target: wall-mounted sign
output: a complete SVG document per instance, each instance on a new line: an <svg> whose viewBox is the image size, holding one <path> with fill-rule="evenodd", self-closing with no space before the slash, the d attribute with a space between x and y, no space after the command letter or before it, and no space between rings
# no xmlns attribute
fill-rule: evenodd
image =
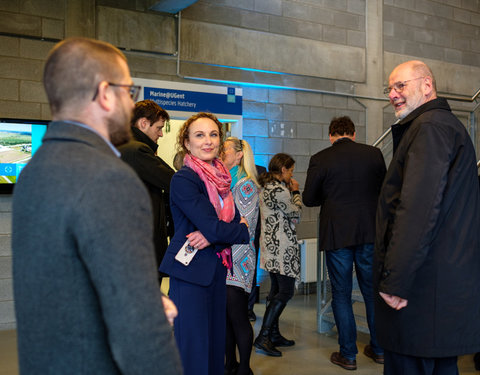
<svg viewBox="0 0 480 375"><path fill-rule="evenodd" d="M189 84L166 81L155 81L140 79L133 79L143 85L143 99L149 99L154 101L163 108L168 111L192 112L196 113L201 112L208 112L227 115L242 115L242 89L239 88L229 87Z"/></svg>

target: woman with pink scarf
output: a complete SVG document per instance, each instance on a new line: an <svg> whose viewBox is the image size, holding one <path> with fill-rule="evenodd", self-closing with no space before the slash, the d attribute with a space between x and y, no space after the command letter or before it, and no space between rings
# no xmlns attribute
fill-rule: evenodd
<svg viewBox="0 0 480 375"><path fill-rule="evenodd" d="M198 113L187 120L180 129L177 141L177 148L185 153L184 165L173 177L170 188L170 206L174 222L175 232L159 270L170 275L170 297L178 308L178 315L174 323L174 330L181 357L185 375L223 375L224 366L226 314L226 272L231 266L231 245L249 243L249 236L246 220L241 218L236 210L230 188L231 178L229 172L217 157L222 144L223 133L221 124L214 115L207 113ZM185 247L186 240L189 246Z"/></svg>

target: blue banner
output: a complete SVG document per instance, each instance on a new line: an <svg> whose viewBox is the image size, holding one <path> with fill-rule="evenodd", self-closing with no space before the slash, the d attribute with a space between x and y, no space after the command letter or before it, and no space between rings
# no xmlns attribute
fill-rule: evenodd
<svg viewBox="0 0 480 375"><path fill-rule="evenodd" d="M242 96L235 96L235 88L227 88L227 92L224 94L177 90L161 88L144 87L144 99L149 99L154 101L164 109L168 111L207 112L221 114L238 115L242 116Z"/></svg>

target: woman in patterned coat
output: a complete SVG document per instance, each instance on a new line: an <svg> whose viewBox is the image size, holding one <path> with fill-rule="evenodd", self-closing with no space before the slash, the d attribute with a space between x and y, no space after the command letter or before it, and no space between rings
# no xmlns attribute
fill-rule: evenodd
<svg viewBox="0 0 480 375"><path fill-rule="evenodd" d="M269 272L271 280L271 288L268 298L268 304L263 320L261 331L255 340L254 345L259 353L277 357L282 355L276 346L293 346L295 341L286 339L279 333L278 320L288 301L293 297L296 279L300 277L300 251L296 234L295 225L299 223L302 207L298 181L292 178L295 162L291 156L283 153L274 155L269 164L268 172L260 176L259 182L263 189L260 195L260 207L262 226L260 241L261 252L260 261L260 267Z"/></svg>
<svg viewBox="0 0 480 375"><path fill-rule="evenodd" d="M259 198L257 176L253 153L248 143L235 137L230 137L225 140L222 160L232 176L231 188L235 204L241 216L247 220L250 238L249 244L232 245L232 257L233 265L232 269L227 271L227 318L226 337L225 374L246 375L253 374L249 366L253 340L253 331L248 318L248 298L252 287L256 264L256 253L253 245L259 212ZM236 360L236 350L238 346L240 364Z"/></svg>

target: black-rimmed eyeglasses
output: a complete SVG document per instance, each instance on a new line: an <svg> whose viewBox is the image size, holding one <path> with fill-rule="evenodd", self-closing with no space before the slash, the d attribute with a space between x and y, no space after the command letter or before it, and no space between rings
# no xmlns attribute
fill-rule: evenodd
<svg viewBox="0 0 480 375"><path fill-rule="evenodd" d="M402 81L404 82L397 82L395 83L391 86L386 87L383 92L387 96L389 96L390 93L393 88L397 93L401 93L404 89L406 85L406 83L412 81L424 78L426 77L418 77L413 79Z"/></svg>
<svg viewBox="0 0 480 375"><path fill-rule="evenodd" d="M140 93L142 86L136 85L119 84L108 82L107 83L107 84L113 87L123 87L128 88L128 92L131 98L134 102L136 102ZM98 95L98 85L94 95L92 99L92 101L96 101L95 100Z"/></svg>

